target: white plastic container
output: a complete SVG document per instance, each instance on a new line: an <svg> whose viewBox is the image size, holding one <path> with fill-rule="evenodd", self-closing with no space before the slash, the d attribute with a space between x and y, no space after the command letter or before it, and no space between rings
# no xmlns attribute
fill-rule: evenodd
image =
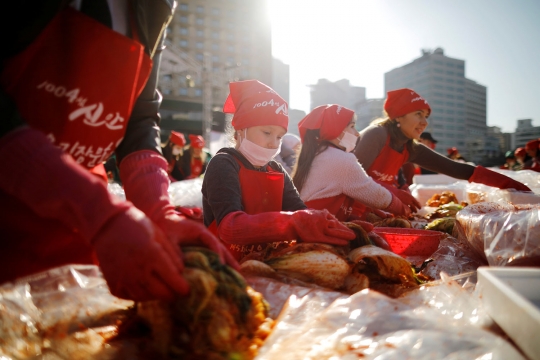
<svg viewBox="0 0 540 360"><path fill-rule="evenodd" d="M479 267L478 272L478 281L477 286L484 306L487 312L493 319L531 360L540 360L540 268L484 267Z"/></svg>

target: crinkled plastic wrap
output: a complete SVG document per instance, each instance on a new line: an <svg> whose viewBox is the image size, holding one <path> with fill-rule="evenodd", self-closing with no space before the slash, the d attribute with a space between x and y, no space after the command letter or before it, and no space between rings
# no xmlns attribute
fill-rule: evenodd
<svg viewBox="0 0 540 360"><path fill-rule="evenodd" d="M249 285L256 291L261 293L270 306L269 317L275 320L281 312L283 307L287 302L290 296L307 299L313 297L317 297L318 301L327 305L339 298L347 298L348 295L340 292L324 289L317 287L306 287L298 285L288 284L269 278L254 276L244 276Z"/></svg>
<svg viewBox="0 0 540 360"><path fill-rule="evenodd" d="M171 198L173 205L177 206L202 208L202 196L201 191L203 178L195 178L181 181L172 182L168 188L168 192ZM125 193L123 187L117 183L110 183L108 186L108 191L113 194L124 200L126 199Z"/></svg>
<svg viewBox="0 0 540 360"><path fill-rule="evenodd" d="M476 270L478 267L488 265L484 257L478 255L466 240L456 238L446 234L441 240L438 249L429 257L434 260L429 263L421 273L435 279L440 279L440 274L443 272L450 276L454 276ZM417 262L412 262L417 265Z"/></svg>
<svg viewBox="0 0 540 360"><path fill-rule="evenodd" d="M112 347L105 345L105 339L115 334L117 321L125 317L133 302L120 299L112 296L97 266L71 265L57 268L20 279L16 282L1 284L0 289L0 355L1 360L20 359L106 359L114 353Z"/></svg>
<svg viewBox="0 0 540 360"><path fill-rule="evenodd" d="M485 329L493 323L484 313L477 295L470 290L474 288L467 281L463 287L443 274L443 280L436 286L423 287L399 299L392 299L374 291L367 289L346 298L338 299L328 306L324 305L326 299L320 301L317 296L307 295L301 298L292 295L283 311L273 332L260 350L256 359L261 360L283 359L285 353L287 359L416 359L523 359L519 352L502 337Z"/></svg>
<svg viewBox="0 0 540 360"><path fill-rule="evenodd" d="M462 240L466 240L477 253L485 258L489 265L494 266L540 266L540 205L516 205L502 201L500 202L484 202L471 205L458 212L455 226L458 236Z"/></svg>

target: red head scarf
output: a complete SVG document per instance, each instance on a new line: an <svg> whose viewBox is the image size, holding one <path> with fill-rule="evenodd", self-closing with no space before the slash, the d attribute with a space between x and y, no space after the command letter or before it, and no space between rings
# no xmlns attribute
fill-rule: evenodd
<svg viewBox="0 0 540 360"><path fill-rule="evenodd" d="M174 144L182 147L183 146L186 144L185 138L183 134L175 131L171 131L170 137L170 141Z"/></svg>
<svg viewBox="0 0 540 360"><path fill-rule="evenodd" d="M395 90L387 92L387 98L384 105L384 109L390 118L394 119L398 117L403 116L411 112L419 110L428 110L428 117L431 112L431 108L426 100L413 90L406 88Z"/></svg>
<svg viewBox="0 0 540 360"><path fill-rule="evenodd" d="M254 126L275 125L280 126L287 130L288 124L288 105L285 100L278 95L275 91L266 85L256 80L246 80L248 81L233 82L229 83L230 93L225 102L223 109L223 113L234 113L232 125L236 131Z"/></svg>
<svg viewBox="0 0 540 360"><path fill-rule="evenodd" d="M458 149L455 147L450 147L452 148L448 148L447 151L448 155L450 156L458 152Z"/></svg>
<svg viewBox="0 0 540 360"><path fill-rule="evenodd" d="M527 142L525 146L525 150L538 150L538 149L540 142L538 139L534 139Z"/></svg>
<svg viewBox="0 0 540 360"><path fill-rule="evenodd" d="M201 149L204 147L205 143L203 136L190 134L189 136L190 142L190 146L193 148Z"/></svg>
<svg viewBox="0 0 540 360"><path fill-rule="evenodd" d="M339 105L331 104L329 105L322 105L316 108L300 121L298 125L300 136L303 142L305 134L307 129L319 129L320 140L331 140L337 138L350 122L354 115L354 111Z"/></svg>
<svg viewBox="0 0 540 360"><path fill-rule="evenodd" d="M519 147L514 151L514 155L517 157L523 157L523 159L526 155L526 150L524 148L520 147Z"/></svg>

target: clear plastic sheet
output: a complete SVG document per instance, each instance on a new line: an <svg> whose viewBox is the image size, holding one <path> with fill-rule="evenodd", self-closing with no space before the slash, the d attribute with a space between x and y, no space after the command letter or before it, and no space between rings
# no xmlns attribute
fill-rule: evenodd
<svg viewBox="0 0 540 360"><path fill-rule="evenodd" d="M276 319L281 312L283 307L287 302L290 296L294 296L297 298L303 298L307 299L313 297L317 297L318 301L327 305L339 298L347 298L349 295L339 292L324 289L317 287L310 287L283 283L277 280L263 277L253 276L244 276L249 285L256 291L261 293L270 306L269 318Z"/></svg>
<svg viewBox="0 0 540 360"><path fill-rule="evenodd" d="M519 351L502 337L485 329L493 324L482 309L479 297L473 292L474 286L469 286L468 275L458 277L462 281L466 279L463 285L445 275L437 285L423 287L399 299L392 299L369 289L364 290L344 299L338 299L328 306L324 306L326 299L320 300L315 296L307 295L302 298L292 296L287 303L273 332L260 350L257 360L283 359L285 353L287 359L409 359L523 359Z"/></svg>
<svg viewBox="0 0 540 360"><path fill-rule="evenodd" d="M201 192L203 179L201 177L192 179L174 182L171 183L168 190L169 194L171 197L172 202L175 206L192 207L202 208L202 194Z"/></svg>
<svg viewBox="0 0 540 360"><path fill-rule="evenodd" d="M73 265L56 268L21 279L16 282L1 284L0 292L0 360L29 359L105 359L112 348L104 344L105 339L115 333L117 321L126 316L133 302L120 299L112 296L97 266Z"/></svg>
<svg viewBox="0 0 540 360"><path fill-rule="evenodd" d="M201 191L203 178L196 178L187 180L172 182L168 188L168 192L171 198L173 205L191 208L193 207L202 208L202 195ZM108 183L108 191L113 194L124 200L126 199L123 187L117 183Z"/></svg>
<svg viewBox="0 0 540 360"><path fill-rule="evenodd" d="M486 260L481 256L479 256L466 240L456 238L449 235L447 235L442 238L438 248L430 257L434 261L427 265L425 269L421 273L435 279L440 279L440 274L443 272L451 276L467 273L471 271L475 271L478 267L487 265ZM418 261L412 261L407 259L418 266Z"/></svg>
<svg viewBox="0 0 540 360"><path fill-rule="evenodd" d="M468 242L478 255L483 256L490 266L540 266L540 205L516 205L506 202L484 202L471 205L457 213L455 230L459 239Z"/></svg>

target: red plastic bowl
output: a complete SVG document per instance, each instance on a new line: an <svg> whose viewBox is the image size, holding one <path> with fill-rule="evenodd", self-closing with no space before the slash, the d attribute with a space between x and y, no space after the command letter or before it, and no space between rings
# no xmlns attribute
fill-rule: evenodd
<svg viewBox="0 0 540 360"><path fill-rule="evenodd" d="M386 240L390 246L393 252L399 255L414 256L430 256L437 250L443 233L438 231L406 228L382 227L375 227L373 231Z"/></svg>

